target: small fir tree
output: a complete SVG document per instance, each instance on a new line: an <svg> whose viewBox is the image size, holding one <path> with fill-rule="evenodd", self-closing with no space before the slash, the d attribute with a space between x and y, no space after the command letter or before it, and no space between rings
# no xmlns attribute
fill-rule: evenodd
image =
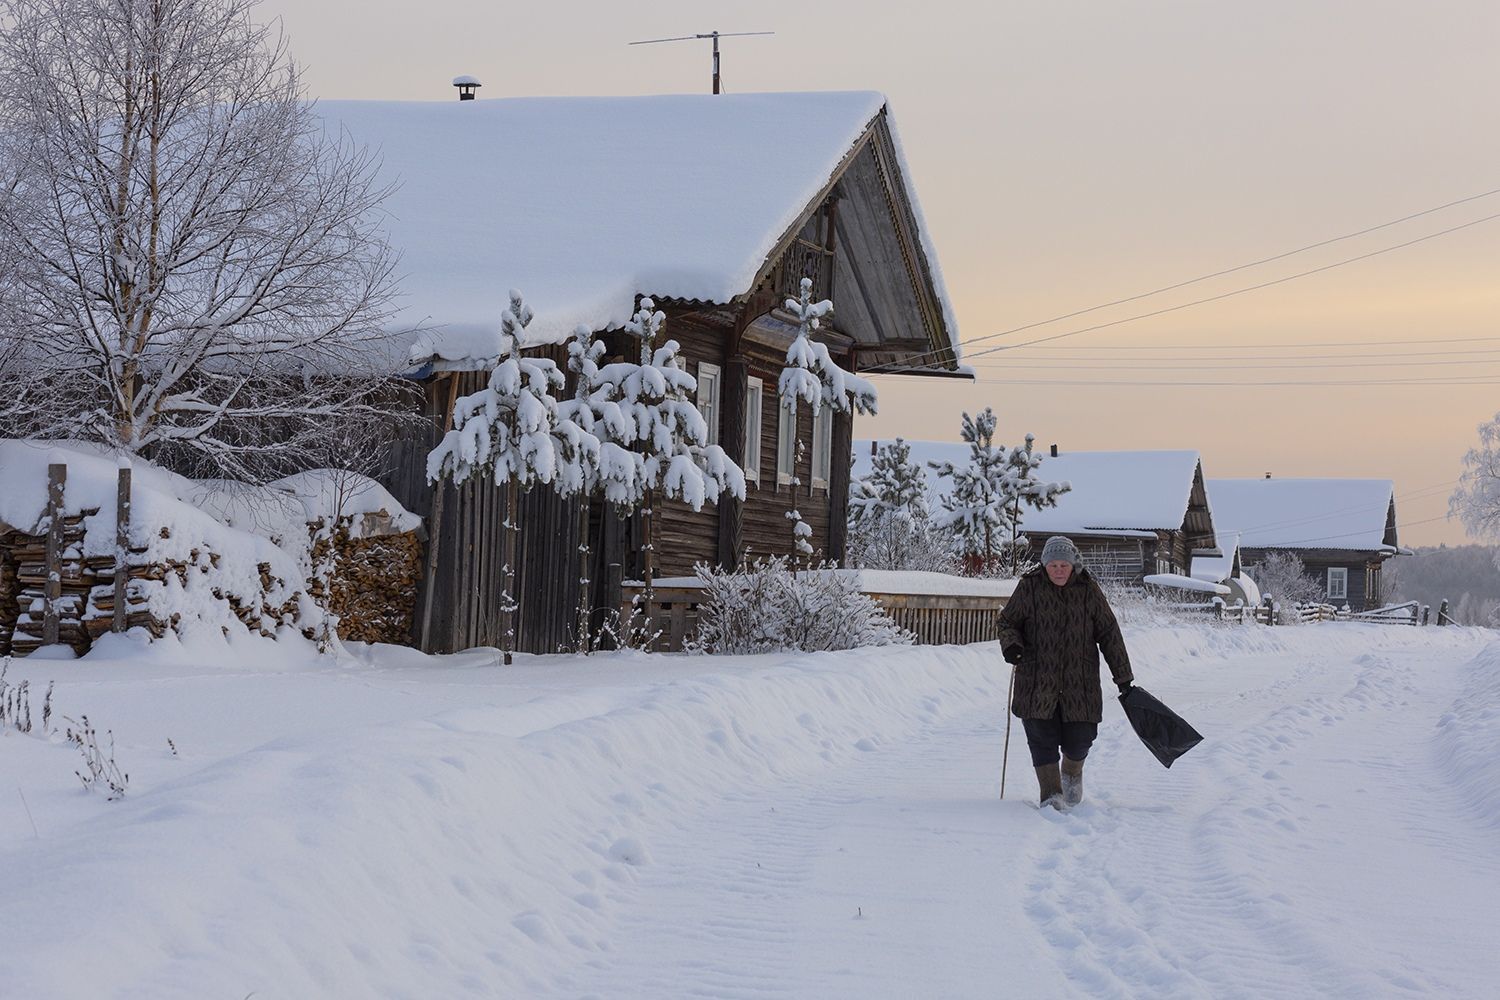
<svg viewBox="0 0 1500 1000"><path fill-rule="evenodd" d="M678 342L669 339L657 346L666 318L650 298L642 298L638 311L626 325L626 331L641 341L640 364L615 363L600 369L600 377L618 388L620 407L633 423L636 449L641 456L642 510L646 540L644 546L644 597L648 606L654 598L653 587L656 565L654 504L657 496L681 500L695 511L726 492L743 501L745 494L744 473L718 445L707 443L708 427L691 396L696 391L697 380L680 366Z"/></svg>
<svg viewBox="0 0 1500 1000"><path fill-rule="evenodd" d="M805 277L800 282L798 299L785 299L785 307L798 321L798 332L787 352L784 367L778 381L778 397L795 427L799 401L807 403L816 419L824 404L844 413L876 413L877 391L868 380L846 371L834 362L826 346L812 338L812 333L820 327L821 319L833 310L832 300L812 301L812 279ZM811 529L802 518L797 505L798 481L796 470L800 465L804 445L798 437L787 516L793 527L794 548L803 558L812 555Z"/></svg>
<svg viewBox="0 0 1500 1000"><path fill-rule="evenodd" d="M1035 476L1042 459L1033 453L1033 437L1028 434L1024 447L1008 448L993 441L997 421L991 407L976 416L963 413L961 435L970 448L969 463L959 467L950 462L928 463L939 475L953 480L952 492L943 498L944 512L937 518L939 524L953 529L970 568L978 574L1016 572L1024 559L1024 550L1020 543L1022 505L1038 508L1055 505L1060 494L1071 489L1069 482L1046 482Z"/></svg>
<svg viewBox="0 0 1500 1000"><path fill-rule="evenodd" d="M510 305L502 314L498 361L485 388L455 401L452 428L428 457L428 482L450 479L460 485L474 475L489 477L506 488L504 579L501 601L503 662L510 665L515 644L515 580L519 499L521 490L539 483L552 484L565 466L579 461L579 450L569 454L569 442L583 450L582 435L560 419L555 393L565 386L565 377L552 360L522 357L525 329L534 315L517 290L510 291Z"/></svg>
<svg viewBox="0 0 1500 1000"><path fill-rule="evenodd" d="M578 325L568 347L568 367L575 379L575 396L558 404L560 423L573 429L577 444L571 446L580 461L567 467L559 491L579 498L578 524L579 600L575 641L578 652L589 654L592 640L590 622L590 573L591 551L589 541L590 499L597 496L622 509L636 506L642 498L644 456L631 448L636 438L636 424L620 401L625 393L620 385L606 377L597 363L606 350L587 325ZM615 366L614 375L625 376L624 366Z"/></svg>

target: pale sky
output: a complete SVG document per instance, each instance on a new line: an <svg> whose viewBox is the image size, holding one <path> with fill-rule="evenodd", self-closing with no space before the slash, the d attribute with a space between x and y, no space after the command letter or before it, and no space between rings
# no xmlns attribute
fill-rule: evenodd
<svg viewBox="0 0 1500 1000"><path fill-rule="evenodd" d="M1059 2L1003 3L761 2L543 3L268 1L262 13L282 17L314 97L454 100L450 79L466 72L483 80L482 99L511 95L639 94L707 91L710 59L706 42L627 47L630 40L708 31L775 30L776 36L723 41L726 91L876 89L888 94L965 341L1191 279L1499 188L1500 6L1489 0L1458 2ZM1461 543L1462 527L1445 519L1447 497L1478 424L1500 412L1500 219L1354 264L1178 312L976 359L980 381L882 378L880 416L860 419L855 435L957 439L960 411L993 406L1007 442L1030 432L1065 449L1198 448L1207 476L1348 476L1393 478L1403 544ZM1073 330L1262 283L1500 213L1498 194L1381 231L1194 286L972 346L972 351ZM1238 353L1261 356L1254 364L1330 367L1177 370L1130 359L1163 355L1205 360ZM1328 380L1493 376L1492 384L1329 387ZM1183 382L1296 380L1321 384L1290 386L1184 386ZM1039 380L1171 382L1166 386L1044 385ZM1330 349L1254 346L1418 342ZM1190 345L1177 352L1140 351L1147 345Z"/></svg>

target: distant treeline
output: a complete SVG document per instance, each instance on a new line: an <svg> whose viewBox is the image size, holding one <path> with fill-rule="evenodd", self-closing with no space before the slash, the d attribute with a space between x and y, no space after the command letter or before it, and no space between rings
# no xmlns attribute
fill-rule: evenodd
<svg viewBox="0 0 1500 1000"><path fill-rule="evenodd" d="M1500 568L1496 565L1497 546L1463 545L1416 549L1413 556L1399 556L1386 562L1383 569L1388 602L1395 603L1414 600L1431 605L1435 612L1443 600L1448 600L1450 617L1460 624L1500 627Z"/></svg>

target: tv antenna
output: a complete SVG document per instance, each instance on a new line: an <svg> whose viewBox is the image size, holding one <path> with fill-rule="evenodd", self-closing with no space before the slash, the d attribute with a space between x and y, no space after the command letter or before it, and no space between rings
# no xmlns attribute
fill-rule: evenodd
<svg viewBox="0 0 1500 1000"><path fill-rule="evenodd" d="M627 43L632 45L650 44L691 40L712 39L712 93L716 95L721 93L719 38L724 37L734 37L764 35L773 35L775 31L741 32L722 33L717 31L706 33L699 33L691 35L638 41Z"/></svg>

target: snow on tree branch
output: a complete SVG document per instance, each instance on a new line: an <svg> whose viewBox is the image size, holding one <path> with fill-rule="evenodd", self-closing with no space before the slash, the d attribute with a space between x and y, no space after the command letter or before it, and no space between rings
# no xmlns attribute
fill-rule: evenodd
<svg viewBox="0 0 1500 1000"><path fill-rule="evenodd" d="M953 488L942 500L944 511L937 518L938 523L955 531L964 553L977 561L984 572L993 567L1005 541L1009 548L1009 565L1001 568L1012 572L1018 568L1022 505L1036 509L1055 506L1060 495L1072 489L1068 482L1046 482L1035 475L1044 458L1033 451L1034 435L1026 435L1024 446L1012 448L994 443L997 418L988 406L975 417L965 412L962 417L961 437L970 447L969 463L960 466L950 462L928 463L939 475L953 480Z"/></svg>
<svg viewBox="0 0 1500 1000"><path fill-rule="evenodd" d="M799 400L807 402L816 415L825 403L840 412L876 413L877 394L874 385L866 379L844 370L833 361L826 346L810 338L812 331L819 328L821 318L834 308L830 300L811 302L812 280L804 277L801 281L799 299L786 299L785 307L799 322L798 334L788 349L785 366L779 379L778 392L783 404L795 412Z"/></svg>
<svg viewBox="0 0 1500 1000"><path fill-rule="evenodd" d="M0 0L0 104L5 124L0 131L0 260L12 261L0 293L0 339L15 356L0 372L0 419L8 433L84 438L131 452L155 447L158 457L184 456L242 478L263 478L296 466L298 454L332 414L379 411L394 368L386 335L396 257L379 227L378 209L388 190L376 183L376 159L343 136L324 134L281 36L252 21L254 0Z"/></svg>

